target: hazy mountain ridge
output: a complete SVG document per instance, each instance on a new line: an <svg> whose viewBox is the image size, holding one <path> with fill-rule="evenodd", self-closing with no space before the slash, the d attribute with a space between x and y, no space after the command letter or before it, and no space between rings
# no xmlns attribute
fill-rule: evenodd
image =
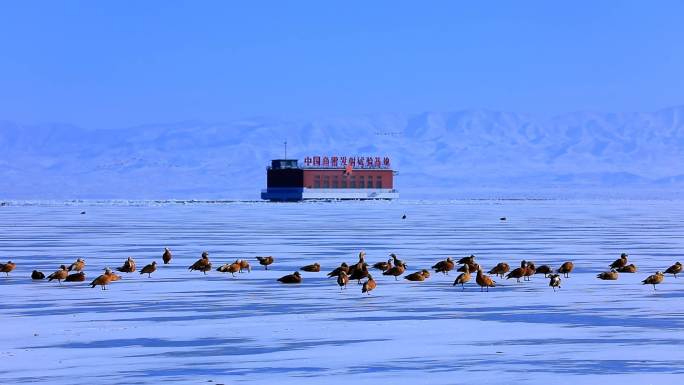
<svg viewBox="0 0 684 385"><path fill-rule="evenodd" d="M288 140L288 156L301 159L313 155L388 155L398 171L397 186L409 196L463 197L469 194L504 196L508 194L535 196L546 190L552 195L560 191L595 191L621 189L677 189L684 185L684 109L683 105L650 113L619 114L580 112L544 119L524 114L479 110L470 110L447 113L396 114L324 119L303 122L257 119L215 124L193 121L170 124L150 125L114 130L91 130L63 124L29 126L0 121L0 198L20 199L115 198L257 198L259 190L265 186L265 169L269 160L283 155L283 141Z"/></svg>

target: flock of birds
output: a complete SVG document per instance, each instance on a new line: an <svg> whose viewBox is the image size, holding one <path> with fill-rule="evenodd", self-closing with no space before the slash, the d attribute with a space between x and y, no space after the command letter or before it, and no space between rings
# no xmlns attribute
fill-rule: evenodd
<svg viewBox="0 0 684 385"><path fill-rule="evenodd" d="M381 271L383 276L394 276L396 280L406 272L407 265L394 254L385 262L379 262L370 266L365 260L366 252L360 251L357 263L349 265L344 262L326 275L330 278L334 277L341 290L345 289L350 281L356 281L361 286L361 291L368 294L378 286L371 274L369 268ZM557 270L548 265L536 266L533 262L522 260L519 267L511 270L509 263L501 262L487 272L500 278L528 281L533 275L542 274L549 279L549 285L554 291L561 287L561 275L567 279L574 268L574 262L564 262ZM446 275L454 269L460 273L453 282L453 286L459 285L465 291L465 284L471 281L474 272L475 280L481 291L489 291L489 287L496 287L496 282L488 275L484 274L481 265L476 263L474 254L455 261L450 257L438 262L430 268L436 272ZM34 269L30 277L34 280L42 280L46 278L50 281L57 280L60 286L62 282L83 282L87 279L84 271L86 263L84 259L79 258L69 266L61 265L59 269L46 277L44 273ZM637 268L633 263L628 265L628 255L624 253L610 265L610 271L602 272L596 276L601 280L617 280L620 273L637 273ZM682 264L677 262L663 272L659 271L643 280L642 284L652 285L655 291L657 285L663 282L665 274L671 274L676 278L682 270ZM318 262L303 267L291 274L286 275L276 280L284 284L300 284L303 278L299 270L306 272L321 272L321 266ZM248 261L243 259L237 259L232 263L220 265L216 270L223 273L230 273L234 277L236 273L251 272L251 267ZM121 276L108 268L90 283L92 288L100 286L103 291L113 282L120 280ZM213 268L206 250L197 261L187 268L191 271L199 271L205 274ZM430 277L430 270L424 269L405 275L404 279L411 281L424 281ZM124 273L133 273L137 270L135 260L129 257L116 271ZM255 258L266 270L276 260L271 256L259 256ZM154 261L140 269L140 274L147 274L149 278L157 269L157 262ZM16 263L9 261L0 265L0 272L4 272L9 278L9 273L16 269ZM172 252L166 247L161 258L164 264L171 264Z"/></svg>

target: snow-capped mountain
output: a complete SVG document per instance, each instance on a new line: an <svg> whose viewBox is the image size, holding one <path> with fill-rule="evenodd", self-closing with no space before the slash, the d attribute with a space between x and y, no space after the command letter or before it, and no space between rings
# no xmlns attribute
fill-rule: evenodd
<svg viewBox="0 0 684 385"><path fill-rule="evenodd" d="M279 121L271 119L255 119L216 124L197 122L151 125L115 130L94 130L61 124L30 126L0 121L0 199L61 199L84 198L157 199L176 198L230 198L257 199L261 188L265 187L265 168L271 158L283 157L283 141L288 141L288 156L301 159L311 155L389 156L398 173L396 185L404 197L416 198L511 197L543 197L585 195L638 195L643 192L675 194L684 184L684 109L684 105L649 113L630 113L618 114L579 112L545 119L523 114L478 110L445 113L393 114L301 121Z"/></svg>

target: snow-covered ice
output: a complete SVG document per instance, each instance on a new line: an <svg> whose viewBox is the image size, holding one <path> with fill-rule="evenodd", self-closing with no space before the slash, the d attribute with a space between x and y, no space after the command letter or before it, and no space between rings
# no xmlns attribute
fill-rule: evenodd
<svg viewBox="0 0 684 385"><path fill-rule="evenodd" d="M0 383L101 384L213 383L296 384L356 384L553 383L594 384L603 381L626 384L680 384L684 375L684 352L678 348L684 338L684 278L666 277L656 292L639 281L684 257L684 201L647 201L490 200L478 201L424 202L416 201L274 204L249 202L177 204L128 203L12 204L0 208L0 261L11 259L19 265L8 277L0 277ZM464 291L451 285L456 275L434 275L422 284L374 274L379 286L370 296L363 295L355 282L342 292L325 274L343 261L354 262L359 251L366 250L368 262L383 261L391 251L407 262L410 272L431 266L441 258L474 254L487 270L501 260L516 266L521 259L558 266L565 260L575 261L576 269L555 294L541 275L525 283L497 279L498 286L483 294L472 281ZM154 259L160 261L164 245L170 247L175 256L170 266L161 265L151 277L128 273L105 292L82 283L31 282L29 275L34 268L50 273L60 265L84 256L88 283L106 266L116 267L132 255L140 268ZM250 259L254 271L233 277L213 271L206 276L186 269L206 249L215 267L238 258ZM594 276L625 251L640 270L635 274L622 274L616 282L600 282ZM302 286L279 285L275 279L315 260L323 265L322 273L305 273ZM277 259L271 270L265 272L253 256L271 254Z"/></svg>

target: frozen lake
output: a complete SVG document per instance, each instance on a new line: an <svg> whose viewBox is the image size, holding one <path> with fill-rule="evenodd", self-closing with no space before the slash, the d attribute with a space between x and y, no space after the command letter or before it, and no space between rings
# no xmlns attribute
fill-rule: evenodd
<svg viewBox="0 0 684 385"><path fill-rule="evenodd" d="M542 383L594 384L603 381L626 384L682 384L684 373L684 279L667 276L656 292L639 280L684 258L684 201L498 201L396 202L281 204L254 203L192 204L11 204L0 208L0 261L11 259L19 265L7 278L1 275L0 382L67 384L249 383L262 384L367 384ZM343 261L354 262L359 251L366 250L369 263L386 260L391 251L407 262L411 273L450 256L459 258L473 253L487 270L501 260L515 267L522 258L556 267L566 260L575 261L575 272L555 294L541 274L522 284L497 278L498 286L483 294L472 280L465 291L451 285L457 273L416 283L375 274L378 286L371 296L362 295L356 282L343 292L325 274ZM165 245L175 253L171 266L162 266L150 277L128 273L105 292L82 283L31 282L29 275L34 268L50 274L60 265L84 256L88 283L106 266L119 267L128 255L136 259L139 268L160 257ZM234 277L213 271L206 276L186 269L207 249L215 267L238 258L249 259L254 271ZM603 282L594 278L622 253L627 251L640 272L621 275L619 281ZM282 286L274 280L312 262L322 263L322 273L305 273L301 286ZM270 271L264 271L253 256L271 254L277 259Z"/></svg>

